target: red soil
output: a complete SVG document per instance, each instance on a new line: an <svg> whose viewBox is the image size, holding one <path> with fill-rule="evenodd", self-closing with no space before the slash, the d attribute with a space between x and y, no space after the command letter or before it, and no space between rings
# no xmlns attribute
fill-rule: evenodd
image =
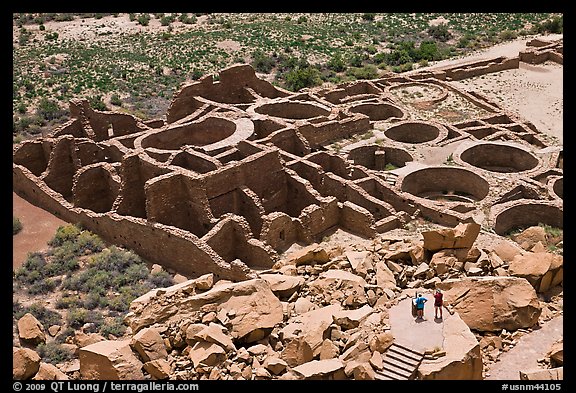
<svg viewBox="0 0 576 393"><path fill-rule="evenodd" d="M44 210L33 205L23 199L13 192L13 215L19 219L22 224L22 230L17 234L13 236L13 269L20 267L25 261L29 252L36 252L47 248L47 242L54 237L58 227L67 223Z"/></svg>

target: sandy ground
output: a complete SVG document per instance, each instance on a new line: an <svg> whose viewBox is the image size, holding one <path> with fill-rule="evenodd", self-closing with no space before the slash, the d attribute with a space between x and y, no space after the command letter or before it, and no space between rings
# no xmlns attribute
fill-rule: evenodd
<svg viewBox="0 0 576 393"><path fill-rule="evenodd" d="M522 119L532 122L540 131L558 140L559 144L563 144L563 66L551 61L536 65L521 63L519 68L492 73L460 81L449 82L458 88L477 91L504 108L516 114ZM502 56L507 57L516 57L520 51L526 50L526 43L536 37L531 37L516 40L494 46L490 48L472 53L468 56L462 58L437 62L428 67L422 69L430 70L443 68L475 61L485 60ZM563 34L552 34L537 37L550 42L563 38Z"/></svg>
<svg viewBox="0 0 576 393"><path fill-rule="evenodd" d="M34 252L43 250L47 248L47 242L53 238L58 227L67 223L51 214L31 204L13 192L13 216L18 217L22 225L22 230L17 234L13 236L13 269L17 269L26 260L28 252Z"/></svg>

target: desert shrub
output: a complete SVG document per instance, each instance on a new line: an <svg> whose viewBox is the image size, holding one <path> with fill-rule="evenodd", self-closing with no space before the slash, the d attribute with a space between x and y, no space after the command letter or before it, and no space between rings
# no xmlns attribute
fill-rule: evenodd
<svg viewBox="0 0 576 393"><path fill-rule="evenodd" d="M261 50L256 50L252 55L253 60L252 61L252 66L257 72L266 73L270 73L275 65L275 61L272 57L268 56Z"/></svg>
<svg viewBox="0 0 576 393"><path fill-rule="evenodd" d="M500 32L499 36L500 40L505 41L513 40L513 39L517 38L517 33L511 30L505 30L501 32Z"/></svg>
<svg viewBox="0 0 576 393"><path fill-rule="evenodd" d="M20 306L16 306L13 310L13 317L17 320L27 313L31 313L35 318L43 324L43 326L48 327L54 325L60 325L62 321L62 316L57 312L51 310L47 308L43 305L39 303L34 303L27 307Z"/></svg>
<svg viewBox="0 0 576 393"><path fill-rule="evenodd" d="M46 278L41 278L37 280L33 283L28 286L27 291L29 294L33 295L46 294L51 292L55 290L62 281L59 279L51 279L44 277Z"/></svg>
<svg viewBox="0 0 576 393"><path fill-rule="evenodd" d="M53 247L57 247L62 245L66 242L75 240L80 233L81 229L74 225L71 224L67 225L58 227L55 235L52 239L48 241L48 245Z"/></svg>
<svg viewBox="0 0 576 393"><path fill-rule="evenodd" d="M340 54L336 54L328 61L327 66L330 70L332 70L336 72L341 72L346 70L346 66L342 57Z"/></svg>
<svg viewBox="0 0 576 393"><path fill-rule="evenodd" d="M448 25L444 23L433 26L430 26L427 31L428 34L432 37L436 39L444 42L448 40L452 37L452 34L449 32Z"/></svg>
<svg viewBox="0 0 576 393"><path fill-rule="evenodd" d="M105 245L103 241L96 235L88 231L83 231L76 225L69 224L69 225L59 227L53 239L52 239L47 243L54 248L49 252L55 259L62 260L70 259L76 256L80 256L85 254L98 252L104 249Z"/></svg>
<svg viewBox="0 0 576 393"><path fill-rule="evenodd" d="M19 219L19 218L13 216L13 235L15 235L21 231L22 229L22 225Z"/></svg>
<svg viewBox="0 0 576 393"><path fill-rule="evenodd" d="M100 332L105 338L110 334L116 337L122 337L125 333L127 328L122 317L115 317L110 321L106 321L100 328Z"/></svg>
<svg viewBox="0 0 576 393"><path fill-rule="evenodd" d="M285 75L286 85L287 89L294 91L298 91L303 88L316 86L322 83L319 70L311 66L308 66L303 68L298 67L290 71Z"/></svg>
<svg viewBox="0 0 576 393"><path fill-rule="evenodd" d="M74 308L68 310L66 320L69 326L73 328L77 329L81 328L84 324L88 323L93 324L97 329L102 325L104 321L103 317L101 313L95 310L88 310L80 308Z"/></svg>
<svg viewBox="0 0 576 393"><path fill-rule="evenodd" d="M28 254L27 258L23 265L14 272L14 278L19 282L26 284L32 284L38 280L44 277L44 268L47 263L45 258L43 254L38 252L34 252Z"/></svg>
<svg viewBox="0 0 576 393"><path fill-rule="evenodd" d="M122 101L119 95L120 94L115 93L111 96L110 100L111 104L118 106L122 106Z"/></svg>
<svg viewBox="0 0 576 393"><path fill-rule="evenodd" d="M40 343L36 348L37 352L43 361L48 363L55 364L62 363L71 359L74 357L72 352L68 349L59 343L55 342Z"/></svg>
<svg viewBox="0 0 576 393"><path fill-rule="evenodd" d="M108 108L102 99L102 95L94 95L94 96L87 97L91 107L92 108L101 111L106 111L109 109Z"/></svg>
<svg viewBox="0 0 576 393"><path fill-rule="evenodd" d="M140 25L144 26L148 26L150 19L150 15L146 13L142 13L138 15L137 20Z"/></svg>
<svg viewBox="0 0 576 393"><path fill-rule="evenodd" d="M62 331L56 336L54 341L58 343L65 343L68 337L72 337L76 334L76 330L70 327L68 327Z"/></svg>
<svg viewBox="0 0 576 393"><path fill-rule="evenodd" d="M545 21L538 25L538 32L542 33L545 32L558 33L562 33L563 29L563 17L561 16L556 16L546 21Z"/></svg>
<svg viewBox="0 0 576 393"><path fill-rule="evenodd" d="M66 115L66 111L60 108L57 102L53 100L46 98L42 98L39 102L36 114L45 120L48 121L61 118L61 117Z"/></svg>
<svg viewBox="0 0 576 393"><path fill-rule="evenodd" d="M81 306L82 306L82 302L79 296L77 295L67 294L63 294L56 302L55 307L58 309L64 309L77 308Z"/></svg>
<svg viewBox="0 0 576 393"><path fill-rule="evenodd" d="M165 271L159 271L161 272L156 272L152 274L148 277L148 279L152 286L157 287L168 287L174 285L174 281L172 275Z"/></svg>
<svg viewBox="0 0 576 393"><path fill-rule="evenodd" d="M372 64L368 64L362 67L352 67L347 70L346 74L356 79L374 79L378 77L378 70L376 66Z"/></svg>

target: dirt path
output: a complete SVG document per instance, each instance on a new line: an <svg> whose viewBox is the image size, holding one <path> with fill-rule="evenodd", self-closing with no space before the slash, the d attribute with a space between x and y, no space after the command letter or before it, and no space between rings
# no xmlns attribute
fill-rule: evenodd
<svg viewBox="0 0 576 393"><path fill-rule="evenodd" d="M563 314L543 324L540 329L520 338L516 346L507 352L501 355L500 360L494 363L488 371L485 379L490 380L520 380L519 372L541 369L536 360L544 358L554 342L563 338Z"/></svg>
<svg viewBox="0 0 576 393"><path fill-rule="evenodd" d="M18 218L22 224L22 229L18 234L13 236L13 269L17 268L23 264L29 252L41 251L47 247L47 242L53 238L58 227L67 223L44 210L33 205L23 199L13 192L13 215Z"/></svg>

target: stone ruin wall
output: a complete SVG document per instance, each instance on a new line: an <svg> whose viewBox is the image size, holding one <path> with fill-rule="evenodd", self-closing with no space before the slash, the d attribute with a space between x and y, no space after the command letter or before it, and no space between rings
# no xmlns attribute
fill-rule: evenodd
<svg viewBox="0 0 576 393"><path fill-rule="evenodd" d="M438 71L386 76L376 80L346 83L330 89L291 93L258 78L251 66L239 65L221 71L217 82L210 76L184 86L175 96L165 118L145 121L128 114L93 110L83 99L70 102L71 120L47 136L13 146L13 189L19 196L69 222L78 223L112 243L130 248L146 259L191 277L212 272L217 277L236 281L254 277L254 269L270 269L280 254L296 242L306 244L319 241L330 231L338 227L369 238L399 227L418 215L444 226L475 221L501 235L515 227L543 223L563 228L563 159L562 146L549 146L542 134L530 123L516 117L479 94L457 90L444 81L461 79L515 67L521 62L539 63L548 60L562 63L562 44L534 41L531 48L513 59L499 58ZM420 148L456 146L448 162L439 166L421 163ZM355 143L340 151L330 147L344 139L357 139L375 132L381 137L367 143ZM450 103L466 104L471 110L463 121L445 113ZM417 91L432 92L427 100L418 100Z"/></svg>

